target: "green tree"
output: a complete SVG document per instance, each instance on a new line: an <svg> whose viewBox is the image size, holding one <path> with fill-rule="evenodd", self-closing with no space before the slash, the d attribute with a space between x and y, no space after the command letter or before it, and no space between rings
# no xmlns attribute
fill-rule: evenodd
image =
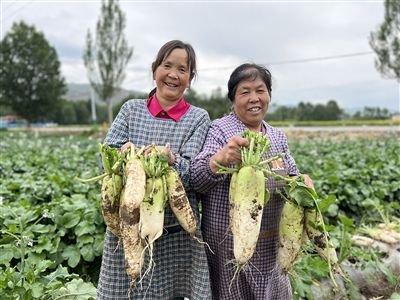
<svg viewBox="0 0 400 300"><path fill-rule="evenodd" d="M316 104L313 108L311 118L308 120L327 120L329 119L328 116L325 105L321 104Z"/></svg>
<svg viewBox="0 0 400 300"><path fill-rule="evenodd" d="M375 62L376 67L384 77L396 79L400 83L400 1L396 0L385 0L384 7L385 5L385 14L383 22L375 32L371 32L370 39L370 45L377 54L377 58Z"/></svg>
<svg viewBox="0 0 400 300"><path fill-rule="evenodd" d="M76 118L77 125L78 124L90 124L91 120L90 103L90 101L86 100L83 100L79 101L75 101L74 103L74 107Z"/></svg>
<svg viewBox="0 0 400 300"><path fill-rule="evenodd" d="M339 120L343 115L343 111L339 106L335 100L329 100L327 104L326 105L326 113L327 117L326 120Z"/></svg>
<svg viewBox="0 0 400 300"><path fill-rule="evenodd" d="M201 107L200 104L201 100L199 95L197 93L193 88L189 88L191 89L186 90L184 97L186 101L187 101L191 104L195 106L197 106Z"/></svg>
<svg viewBox="0 0 400 300"><path fill-rule="evenodd" d="M297 113L297 109L296 107L284 106L285 105L279 106L275 104L273 102L271 106L270 112L267 113L266 120L276 121L291 120L296 120Z"/></svg>
<svg viewBox="0 0 400 300"><path fill-rule="evenodd" d="M228 99L227 95L223 95L220 87L217 87L216 89L212 91L210 98L205 100L204 103L204 107L209 113L210 117L212 120L223 117L225 115L230 113L230 109L232 105L231 101Z"/></svg>
<svg viewBox="0 0 400 300"><path fill-rule="evenodd" d="M353 118L356 119L365 119L369 120L374 119L386 119L390 118L390 113L387 108L373 107L364 107L363 111L361 112L359 111L354 114Z"/></svg>
<svg viewBox="0 0 400 300"><path fill-rule="evenodd" d="M65 125L73 124L77 124L77 117L74 102L66 100L62 100L61 104L55 115L56 121L57 123Z"/></svg>
<svg viewBox="0 0 400 300"><path fill-rule="evenodd" d="M297 120L304 121L313 120L314 118L314 114L313 116L314 110L314 105L308 102L307 103L301 102L300 102L297 107Z"/></svg>
<svg viewBox="0 0 400 300"><path fill-rule="evenodd" d="M220 87L218 87L212 91L210 97L208 97L205 95L199 95L194 89L189 89L185 94L185 99L191 104L200 107L204 109L208 112L211 119L212 120L222 117L230 112L231 103L227 96L222 94L222 91Z"/></svg>
<svg viewBox="0 0 400 300"><path fill-rule="evenodd" d="M102 100L106 102L108 114L108 121L111 126L113 118L112 105L111 99L116 90L119 88L125 76L125 69L133 53L133 48L129 47L124 35L124 30L126 25L125 16L118 5L118 1L110 0L104 0L102 4L100 17L97 23L96 32L96 41L92 41L92 36L89 29L87 34L85 51L83 56L85 67L86 67L90 83L92 87Z"/></svg>
<svg viewBox="0 0 400 300"><path fill-rule="evenodd" d="M15 114L13 110L9 107L11 106L0 104L0 116L3 116Z"/></svg>
<svg viewBox="0 0 400 300"><path fill-rule="evenodd" d="M113 105L113 114L116 115L117 115L121 108L123 104L129 100L134 99L147 99L148 97L148 93L142 92L132 92L130 93L120 101Z"/></svg>
<svg viewBox="0 0 400 300"><path fill-rule="evenodd" d="M56 51L48 42L43 33L36 30L34 26L30 26L22 22L18 23L14 23L11 29L0 43L0 63L1 67L0 78L0 104L10 107L15 113L27 120L29 125L31 122L41 120L50 120L53 110L56 110L62 95L66 92L66 88L64 80L60 73L60 63Z"/></svg>

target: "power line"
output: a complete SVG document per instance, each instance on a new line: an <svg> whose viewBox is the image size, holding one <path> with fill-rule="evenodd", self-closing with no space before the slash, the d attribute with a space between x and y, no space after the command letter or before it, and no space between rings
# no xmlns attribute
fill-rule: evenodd
<svg viewBox="0 0 400 300"><path fill-rule="evenodd" d="M307 58L305 59L289 60L280 61L268 62L261 65L283 65L288 64L303 63L328 60L345 58L358 56L362 56L369 55L375 53L372 51L369 51L365 52L361 52L345 54L330 56L321 57ZM226 70L233 69L237 67L237 65L233 66L216 67L206 68L199 68L198 71L205 71ZM130 70L134 72L140 71L144 71L148 72L149 70L148 68L142 67L131 67Z"/></svg>
<svg viewBox="0 0 400 300"><path fill-rule="evenodd" d="M10 4L3 8L3 9L7 9L6 10L10 8L11 6L16 5L14 4L19 2L16 0L14 0L14 1L10 3Z"/></svg>
<svg viewBox="0 0 400 300"><path fill-rule="evenodd" d="M374 53L373 51L369 51L367 52L361 52L345 54L330 56L320 57L308 58L304 59L288 60L263 63L263 65L282 65L289 64L302 63L318 61L322 61L336 59L352 57L359 56L369 55ZM228 66L224 67L216 67L199 69L199 71L223 70L236 68L238 66Z"/></svg>
<svg viewBox="0 0 400 300"><path fill-rule="evenodd" d="M3 22L4 22L14 16L21 10L25 8L30 4L34 2L34 0L31 0L31 1L23 3L24 4L12 12L7 16L5 16L2 21Z"/></svg>

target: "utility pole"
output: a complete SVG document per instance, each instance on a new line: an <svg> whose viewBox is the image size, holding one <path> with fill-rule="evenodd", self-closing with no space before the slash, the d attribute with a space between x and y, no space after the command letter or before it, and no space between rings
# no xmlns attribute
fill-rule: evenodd
<svg viewBox="0 0 400 300"><path fill-rule="evenodd" d="M91 85L90 86L90 92L91 104L92 122L95 123L96 123L97 119L96 112L96 93Z"/></svg>

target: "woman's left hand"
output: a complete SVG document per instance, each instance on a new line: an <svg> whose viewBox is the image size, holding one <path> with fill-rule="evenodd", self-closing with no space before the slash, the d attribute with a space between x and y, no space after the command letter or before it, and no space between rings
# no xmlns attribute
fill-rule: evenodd
<svg viewBox="0 0 400 300"><path fill-rule="evenodd" d="M168 158L168 163L169 165L173 165L175 163L176 159L176 157L171 150L170 145L168 142L165 146L156 146L158 150Z"/></svg>
<svg viewBox="0 0 400 300"><path fill-rule="evenodd" d="M155 147L159 153L163 155L168 159L168 163L169 165L173 165L175 163L176 159L176 158L172 151L169 143L168 143L164 146L156 146ZM148 145L144 150L144 155L148 155L153 147L154 147L154 145Z"/></svg>

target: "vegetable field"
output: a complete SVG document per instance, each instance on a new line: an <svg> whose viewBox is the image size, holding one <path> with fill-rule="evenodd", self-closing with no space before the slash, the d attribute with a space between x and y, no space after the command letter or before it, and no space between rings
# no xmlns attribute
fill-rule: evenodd
<svg viewBox="0 0 400 300"><path fill-rule="evenodd" d="M335 199L334 204L330 205L325 214L331 237L338 253L339 261L351 280L343 283L341 291L336 293L345 299L400 299L400 167L400 145L398 137L387 136L381 139L311 139L291 142L290 148L301 172L310 174L314 181L316 189L322 197L331 197ZM332 287L327 279L328 275L327 265L311 250L303 248L304 254L295 267L294 273L290 276L295 298L320 299L338 299L333 295ZM386 235L395 236L394 240L386 239Z"/></svg>
<svg viewBox="0 0 400 300"><path fill-rule="evenodd" d="M95 288L92 283L96 282L99 270L105 229L100 211L100 198L98 186L84 184L74 179L75 176L90 177L98 173L98 163L96 159L98 150L97 141L86 138L67 137L45 138L35 138L31 136L10 134L1 136L1 167L0 171L1 183L0 195L1 199L0 214L1 232L0 247L0 295L10 299L30 299L34 298L51 299L88 299L95 296Z"/></svg>
<svg viewBox="0 0 400 300"><path fill-rule="evenodd" d="M100 266L105 228L100 208L100 185L80 183L75 177L88 178L99 174L100 160L97 147L101 139L84 136L36 136L25 133L0 133L0 294L3 299L88 299L95 298L97 282ZM400 231L400 144L396 136L371 139L336 140L317 138L313 139L291 140L290 148L301 171L310 174L320 195L325 198L330 196L333 202L325 213L328 230L338 254L339 260L350 275L351 281L343 283L344 296L353 299L380 297L384 299L398 299L400 292L399 282L400 266L387 262L391 252L383 247L363 247L360 242L353 241L355 236L367 238L395 249L400 248L400 239L396 240ZM334 299L329 285L327 265L310 249L305 248L303 256L296 264L291 280L296 298L311 299ZM393 233L394 243L388 243L381 240L372 232L381 228Z"/></svg>

